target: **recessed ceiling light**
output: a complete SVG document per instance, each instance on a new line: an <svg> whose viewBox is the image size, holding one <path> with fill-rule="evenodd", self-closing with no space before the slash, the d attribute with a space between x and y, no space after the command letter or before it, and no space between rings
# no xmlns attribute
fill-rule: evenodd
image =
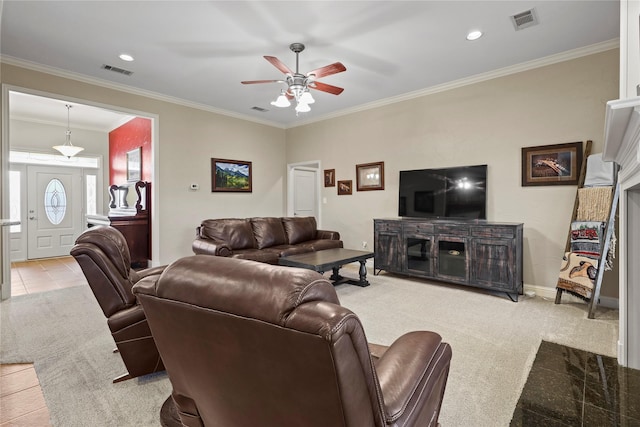
<svg viewBox="0 0 640 427"><path fill-rule="evenodd" d="M467 40L471 41L479 39L482 35L483 33L480 31L470 31L466 37Z"/></svg>
<svg viewBox="0 0 640 427"><path fill-rule="evenodd" d="M122 54L118 57L122 60L130 62L134 60L134 59L131 55L127 54Z"/></svg>

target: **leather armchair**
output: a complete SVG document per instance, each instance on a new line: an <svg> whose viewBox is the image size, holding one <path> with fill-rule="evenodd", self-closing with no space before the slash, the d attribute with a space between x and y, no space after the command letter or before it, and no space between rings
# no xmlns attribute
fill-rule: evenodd
<svg viewBox="0 0 640 427"><path fill-rule="evenodd" d="M355 314L340 304L333 285L319 274L309 270L276 266L247 260L198 255L181 259L170 265L160 277L149 277L138 282L133 289L144 309L173 387L173 410L185 426L253 426L272 427L301 426L310 427L367 426L436 426L450 366L451 348L434 332L410 332L400 337L389 347L368 345L362 325ZM163 425L173 425L172 419L162 419ZM165 415L173 412L163 407Z"/></svg>
<svg viewBox="0 0 640 427"><path fill-rule="evenodd" d="M140 279L151 276L159 277L165 266L136 271L131 268L131 257L125 238L118 230L110 226L101 226L88 229L79 236L70 252L80 266L105 316L117 348L128 372L114 379L113 383L163 370L165 369L152 336L143 310L131 290L132 286Z"/></svg>

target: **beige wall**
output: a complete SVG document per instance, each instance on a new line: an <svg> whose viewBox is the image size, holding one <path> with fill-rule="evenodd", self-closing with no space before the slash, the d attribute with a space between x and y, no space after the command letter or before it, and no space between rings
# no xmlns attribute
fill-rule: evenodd
<svg viewBox="0 0 640 427"><path fill-rule="evenodd" d="M521 147L594 140L593 153L602 151L605 102L618 97L618 49L590 56L303 126L284 130L4 64L0 70L3 83L149 113L159 116L159 149L160 175L153 180L159 187L160 254L154 254L155 261L166 263L191 253L190 247L195 227L202 219L216 217L281 215L285 212L286 164L320 159L324 169L336 168L337 180L355 179L355 164L379 161L385 161L385 191L354 192L352 196L337 196L335 187L321 190L328 203L322 205L323 228L339 230L347 247L360 248L363 240L373 245L373 218L397 216L398 170L488 163L488 220L524 222L524 284L554 288L567 233L576 190L575 186L520 187ZM253 193L210 193L210 157L253 161ZM602 296L617 296L616 274L606 273ZM200 184L200 190L192 193L187 187L194 182Z"/></svg>
<svg viewBox="0 0 640 427"><path fill-rule="evenodd" d="M397 216L399 170L488 164L488 199L487 214L490 221L524 222L524 280L526 285L554 288L565 243L576 192L576 186L521 187L521 147L593 140L592 153L602 152L606 101L617 98L619 53L616 49L597 54L471 85L287 130L287 163L321 159L323 169L336 169L336 180L355 180L355 164L385 161L385 191L354 192L352 196L338 196L335 188L324 188L322 194L328 202L322 205L323 228L340 230L346 247L361 248L362 241L373 242L373 218ZM606 273L602 294L617 296L616 274ZM340 96L348 96L347 90Z"/></svg>
<svg viewBox="0 0 640 427"><path fill-rule="evenodd" d="M0 71L1 83L5 84L122 108L157 115L159 119L159 134L155 136L159 153L159 176L153 178L153 184L159 188L159 198L155 214L160 228L158 243L160 247L159 253L153 256L155 262L168 263L180 257L192 254L191 247L196 227L203 219L215 217L238 216L283 215L284 209L286 163L284 130L154 99L17 67L2 63ZM213 157L253 161L253 193L211 193L210 177L211 169L209 160ZM189 191L190 183L199 183L200 191Z"/></svg>

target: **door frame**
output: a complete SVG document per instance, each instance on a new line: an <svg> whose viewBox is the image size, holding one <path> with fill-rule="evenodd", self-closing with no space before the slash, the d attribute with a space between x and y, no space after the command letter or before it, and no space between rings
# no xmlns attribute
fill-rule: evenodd
<svg viewBox="0 0 640 427"><path fill-rule="evenodd" d="M300 169L314 172L316 177L316 202L318 218L317 219L318 228L322 227L321 183L322 183L321 162L320 160L315 160L311 161L307 161L287 164L287 216L293 216L294 212L295 177L294 173L296 169Z"/></svg>
<svg viewBox="0 0 640 427"><path fill-rule="evenodd" d="M159 253L160 249L160 239L158 215L160 211L160 202L159 191L160 185L159 162L160 143L159 138L159 115L151 113L114 105L58 94L7 84L2 84L2 114L0 118L2 132L0 136L0 185L2 192L0 199L0 217L9 218L9 188L8 177L9 173L10 129L10 111L9 92L18 92L61 100L72 103L83 104L149 119L152 123L151 133L152 183L152 208L151 212L152 228L152 252L154 257L151 261L152 266L160 265ZM0 274L0 299L10 298L11 292L11 273L9 237L8 227L2 227L6 230L0 230L0 243L2 259ZM102 167L108 167L108 163Z"/></svg>

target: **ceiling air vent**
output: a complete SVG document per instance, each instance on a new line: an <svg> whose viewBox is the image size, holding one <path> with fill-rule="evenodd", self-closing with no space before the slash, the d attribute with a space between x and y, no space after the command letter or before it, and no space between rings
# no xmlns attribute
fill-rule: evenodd
<svg viewBox="0 0 640 427"><path fill-rule="evenodd" d="M538 24L537 15L536 17L535 9L531 9L514 15L510 17L516 31L524 29Z"/></svg>
<svg viewBox="0 0 640 427"><path fill-rule="evenodd" d="M109 65L103 64L102 69L114 72L128 76L132 75L133 73L132 71Z"/></svg>
<svg viewBox="0 0 640 427"><path fill-rule="evenodd" d="M251 107L251 109L257 111L262 112L266 112L270 110L260 107L256 106L252 106L254 107Z"/></svg>

